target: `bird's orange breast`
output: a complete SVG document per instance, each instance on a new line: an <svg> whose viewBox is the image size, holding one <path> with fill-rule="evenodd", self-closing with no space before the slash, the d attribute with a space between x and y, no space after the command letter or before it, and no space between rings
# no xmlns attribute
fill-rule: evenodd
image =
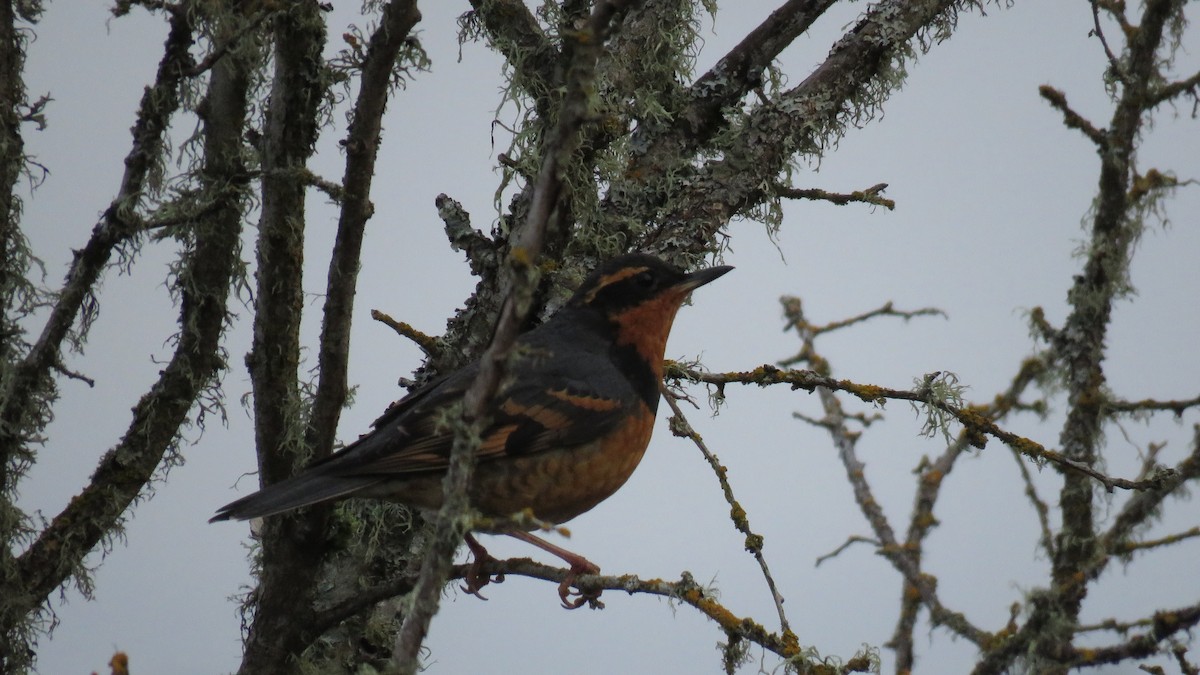
<svg viewBox="0 0 1200 675"><path fill-rule="evenodd" d="M538 519L556 524L565 522L589 510L610 496L626 482L641 461L653 431L655 415L639 402L637 411L611 433L581 446L558 449L523 457L510 457L501 462L490 462L477 467L471 490L472 504L486 516L501 518L529 509Z"/></svg>

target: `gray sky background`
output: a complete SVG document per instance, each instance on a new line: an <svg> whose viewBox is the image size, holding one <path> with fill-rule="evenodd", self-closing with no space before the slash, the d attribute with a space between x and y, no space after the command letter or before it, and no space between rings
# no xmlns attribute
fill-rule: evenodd
<svg viewBox="0 0 1200 675"><path fill-rule="evenodd" d="M1032 349L1024 313L1039 304L1053 323L1061 322L1098 170L1094 148L1036 95L1042 82L1063 89L1074 108L1104 126L1111 110L1099 77L1105 64L1086 3L1022 3L963 15L954 37L911 64L908 84L885 104L886 116L848 134L819 164L797 172L797 185L846 192L887 181L896 211L811 202L791 203L774 243L758 222L731 223L733 273L699 292L677 321L668 357L701 357L712 370L747 369L793 355L800 344L781 330L780 295L800 295L811 321L832 322L894 301L899 309L939 306L950 319L877 320L818 342L838 377L900 388L934 370L955 372L974 400L990 400ZM353 440L400 391L395 382L420 364L419 351L368 316L376 308L434 335L474 287L461 255L449 250L432 200L442 191L461 201L484 231L494 220L495 154L508 146L502 131L490 126L500 95L500 60L480 44L456 45L454 19L468 3L424 3L420 29L434 72L417 76L388 108L358 295L350 378L358 388L356 404L344 414L338 437ZM215 508L254 488L252 433L239 399L251 389L242 360L249 347L248 309L228 338L227 428L214 418L152 497L141 503L97 573L94 603L69 589L55 606L61 625L40 646L41 673L80 675L103 668L114 648L128 651L134 672L210 673L236 670L240 655L238 605L229 599L249 585L245 525L205 523ZM768 557L801 644L843 657L890 638L898 608L900 577L865 545L815 568L813 562L852 535L869 535L828 436L792 417L793 410L819 416L817 398L801 391L729 387L727 403L715 419L704 406L689 417L724 463ZM160 57L166 26L142 13L112 21L97 3L50 3L30 50L26 87L53 96L47 131L27 130L28 151L52 173L27 200L25 225L54 285L117 189L136 104ZM719 672L719 629L692 609L654 598L607 593L605 611L563 611L551 584L515 579L488 588L489 603L449 590L428 642L432 672ZM610 572L677 579L682 570L715 583L730 610L779 628L766 586L731 523L715 479L694 447L666 432L664 416L642 467L615 497L573 522L568 545ZM130 275L109 274L87 353L69 363L97 381L95 389L67 381L37 467L22 488L21 506L52 517L79 489L128 424L130 407L156 376L176 320L162 281L173 252L168 244L148 244ZM1004 625L1010 604L1044 580L1048 562L1036 554L1037 524L1009 450L996 441L960 463L944 489L925 555L945 603L991 631ZM1132 270L1138 295L1115 310L1106 365L1111 387L1121 398L1186 398L1198 393L1200 189L1192 186L1167 205L1172 225L1147 232ZM1194 540L1110 570L1086 602L1087 619L1130 619L1197 600L1199 543ZM887 423L870 427L858 448L878 498L897 527L905 527L919 458L941 452L938 440L918 436L922 421L907 405L891 403ZM1108 429L1110 475L1131 476L1146 443L1167 441L1166 462L1182 458L1198 416L1192 411L1179 423L1167 418ZM1178 121L1166 110L1140 151L1140 165L1200 178L1200 135L1187 107ZM336 212L311 194L306 289L312 294L305 334L313 346ZM784 54L780 64L794 84L804 79L865 4L832 11ZM715 23L704 21L701 73L770 12L772 2L725 3ZM919 670L959 673L971 662L972 647L926 627L918 630ZM340 180L344 117L323 133L314 170ZM1046 424L1021 416L1005 426L1054 447L1062 405ZM1196 503L1174 501L1157 535L1195 526L1200 517ZM495 555L548 557L503 537L484 540ZM1043 497L1054 502L1057 475L1048 469L1037 476ZM1193 31L1180 59L1194 73L1200 51ZM333 47L352 16L340 8L330 19ZM253 228L248 228L245 255L252 257Z"/></svg>

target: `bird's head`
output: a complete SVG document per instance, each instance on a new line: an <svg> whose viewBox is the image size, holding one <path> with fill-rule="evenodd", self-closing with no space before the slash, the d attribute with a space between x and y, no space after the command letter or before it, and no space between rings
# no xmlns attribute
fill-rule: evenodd
<svg viewBox="0 0 1200 675"><path fill-rule="evenodd" d="M633 346L648 360L660 368L668 335L677 311L693 290L714 280L733 269L729 266L717 266L688 273L654 256L636 253L618 257L602 265L590 274L567 304L568 308L598 311L616 328L616 344Z"/></svg>

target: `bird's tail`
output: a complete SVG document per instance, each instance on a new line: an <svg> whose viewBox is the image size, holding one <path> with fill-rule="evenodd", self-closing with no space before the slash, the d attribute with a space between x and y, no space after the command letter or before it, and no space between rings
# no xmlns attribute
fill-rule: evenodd
<svg viewBox="0 0 1200 675"><path fill-rule="evenodd" d="M378 482L380 478L365 476L337 476L318 472L306 471L300 475L269 485L254 493L221 507L209 521L213 522L232 519L245 520L273 515L301 507L327 501L353 493Z"/></svg>

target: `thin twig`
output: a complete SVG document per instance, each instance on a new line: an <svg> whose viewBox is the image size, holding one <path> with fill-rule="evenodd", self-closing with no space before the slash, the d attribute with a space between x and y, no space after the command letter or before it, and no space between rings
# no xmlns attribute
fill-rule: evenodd
<svg viewBox="0 0 1200 675"><path fill-rule="evenodd" d="M1113 401L1106 403L1105 407L1109 410L1117 412L1162 411L1172 411L1177 417L1182 416L1183 412L1189 408L1200 406L1200 396L1191 399L1175 400L1168 400L1144 399L1137 401Z"/></svg>
<svg viewBox="0 0 1200 675"><path fill-rule="evenodd" d="M1040 85L1039 90L1040 95L1063 114L1064 123L1067 127L1079 130L1102 150L1107 148L1109 143L1106 131L1097 128L1089 121L1070 107L1063 92L1048 85Z"/></svg>
<svg viewBox="0 0 1200 675"><path fill-rule="evenodd" d="M439 340L422 332L405 322L397 321L389 315L378 310L372 309L371 314L372 319L380 322L390 327L399 335L412 341L427 355L436 359L443 349Z"/></svg>
<svg viewBox="0 0 1200 675"><path fill-rule="evenodd" d="M1019 452L1012 450L1011 454L1015 460L1025 486L1024 492L1037 514L1041 532L1041 538L1040 543L1049 558L1053 558L1055 549L1054 538L1049 519L1049 506L1038 494L1030 472Z"/></svg>
<svg viewBox="0 0 1200 675"><path fill-rule="evenodd" d="M730 507L730 518L734 525L745 537L745 549L753 555L760 567L769 589L779 617L782 633L786 636L792 633L783 607L784 599L780 593L763 554L764 538L751 530L747 514L735 497L725 468L714 454L708 448L702 437L691 426L676 400L676 394L668 389L665 385L660 385L661 392L673 413L670 423L671 430L677 436L688 438L694 443L710 466L717 478L725 498Z"/></svg>
<svg viewBox="0 0 1200 675"><path fill-rule="evenodd" d="M875 539L858 535L852 535L842 544L832 551L818 557L815 561L815 566L818 566L827 560L832 559L838 556L854 544L863 543L872 545L876 548L880 548L880 542Z"/></svg>
<svg viewBox="0 0 1200 675"><path fill-rule="evenodd" d="M1035 460L1048 462L1065 471L1074 471L1092 478L1102 484L1109 491L1118 488L1128 490L1155 490L1161 487L1167 473L1140 480L1111 477L1092 467L1069 458L1030 439L1004 430L974 408L956 406L933 397L929 392L920 390L902 390L831 378L812 371L783 369L767 364L750 371L709 373L689 368L682 368L667 374L681 376L689 380L723 386L730 383L763 385L788 384L794 389L803 389L812 392L822 388L849 393L868 403L880 404L888 400L906 400L925 404L953 416L958 422L981 438L985 435L994 437L1020 453Z"/></svg>
<svg viewBox="0 0 1200 675"><path fill-rule="evenodd" d="M935 577L922 571L919 558L898 541L896 534L866 478L865 465L858 457L856 447L860 434L849 429L841 403L831 387L817 386L816 391L820 399L828 432L837 450L860 510L872 528L879 543L879 551L904 578L904 583L917 594L928 609L935 624L943 625L979 646L986 644L993 636L973 625L963 614L951 610L942 604L937 594ZM784 314L789 326L795 329L803 344L801 352L812 355L813 360L828 368L827 362L815 352L816 333L807 327L811 325L804 317L800 302L792 298L784 298Z"/></svg>
<svg viewBox="0 0 1200 675"><path fill-rule="evenodd" d="M805 189L776 185L774 191L777 196L792 199L801 199L826 201L836 205L844 205L857 202L866 203L884 207L890 210L894 210L896 205L894 200L888 199L881 196L883 190L887 188L887 183L880 183L864 190L847 193L836 193L814 188Z"/></svg>

